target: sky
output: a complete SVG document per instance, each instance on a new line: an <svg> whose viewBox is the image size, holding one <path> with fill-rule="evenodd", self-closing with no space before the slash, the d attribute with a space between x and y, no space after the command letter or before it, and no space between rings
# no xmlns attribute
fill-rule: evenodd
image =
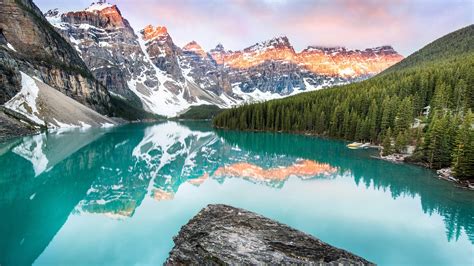
<svg viewBox="0 0 474 266"><path fill-rule="evenodd" d="M108 0L109 3L116 4L137 32L148 24L166 26L175 43L180 47L195 39L205 50L213 49L220 42L226 49L239 50L259 42L279 36L287 36L295 49L299 51L311 45L328 46L343 46L353 49L362 49L391 44L402 55L407 56L432 41L450 32L474 23L474 0L296 0ZM62 11L75 11L83 9L90 5L94 0L76 0L72 1L56 0L33 0L44 12L53 8L58 8Z"/></svg>

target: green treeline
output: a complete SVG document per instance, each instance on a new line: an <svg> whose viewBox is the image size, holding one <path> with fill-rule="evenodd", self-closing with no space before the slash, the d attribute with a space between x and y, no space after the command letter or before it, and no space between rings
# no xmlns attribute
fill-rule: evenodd
<svg viewBox="0 0 474 266"><path fill-rule="evenodd" d="M408 67L401 68L396 66L394 71L387 71L367 81L313 92L305 93L283 99L247 105L227 110L217 116L213 122L216 127L243 130L264 130L309 133L350 140L365 141L382 144L385 156L394 152L404 152L408 145L417 147L411 159L423 162L434 169L453 166L455 175L460 178L472 178L474 174L474 135L472 110L474 109L474 26L470 26L453 33L455 37L449 38L443 37L401 62ZM444 49L440 60L435 59L434 53L426 50L440 47L453 47L452 56ZM429 54L429 60L421 60L419 54ZM458 44L450 46L444 42L453 42ZM459 45L461 42L469 45ZM409 61L414 60L415 64Z"/></svg>

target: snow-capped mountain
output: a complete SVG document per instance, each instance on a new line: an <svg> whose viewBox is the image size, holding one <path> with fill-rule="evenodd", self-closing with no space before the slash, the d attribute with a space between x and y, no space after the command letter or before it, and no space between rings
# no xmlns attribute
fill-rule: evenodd
<svg viewBox="0 0 474 266"><path fill-rule="evenodd" d="M93 74L103 85L105 85L111 94L126 99L130 102L141 107L143 103L130 88L128 82L132 80L139 80L143 83L151 87L159 86L155 71L145 54L142 50L137 36L127 20L123 18L117 7L106 3L100 4L93 4L87 9L80 11L61 14L56 10L48 11L45 16L51 24L63 35L78 52Z"/></svg>
<svg viewBox="0 0 474 266"><path fill-rule="evenodd" d="M102 2L93 4L84 10L59 14L58 10L47 11L46 16L49 21L76 49L96 78L109 89L112 95L126 99L147 111L166 116L175 116L193 105L212 104L225 108L247 101L257 101L283 97L305 91L315 90L368 78L401 60L402 56L398 54L389 46L363 50L350 50L340 47L333 48L309 47L299 53L295 51L287 37L280 37L259 43L239 51L227 51L221 44L207 53L195 40L181 48L176 45L166 27L150 25L136 32L122 15L117 6Z"/></svg>

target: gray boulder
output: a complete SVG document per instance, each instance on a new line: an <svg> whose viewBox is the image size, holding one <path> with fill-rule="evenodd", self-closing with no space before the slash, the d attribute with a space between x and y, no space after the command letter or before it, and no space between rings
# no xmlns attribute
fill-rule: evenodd
<svg viewBox="0 0 474 266"><path fill-rule="evenodd" d="M174 239L175 245L164 265L192 265L253 264L270 264L341 265L373 265L373 263L344 250L336 248L314 237L275 221L245 210L224 205L209 205L201 211L185 225Z"/></svg>

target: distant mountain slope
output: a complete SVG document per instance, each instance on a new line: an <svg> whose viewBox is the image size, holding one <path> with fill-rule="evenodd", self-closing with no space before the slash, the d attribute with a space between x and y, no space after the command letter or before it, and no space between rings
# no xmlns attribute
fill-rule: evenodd
<svg viewBox="0 0 474 266"><path fill-rule="evenodd" d="M474 36L472 25L435 41L393 67L393 69L366 81L319 91L301 94L283 99L248 105L224 111L214 119L214 126L222 128L248 130L263 130L303 132L351 140L366 141L384 144L384 154L388 155L394 152L404 152L408 144L417 146L417 150L412 158L434 168L440 168L453 165L456 177L471 178L474 174L474 132L471 125L473 120L471 111L474 107L474 50L469 44L473 44Z"/></svg>
<svg viewBox="0 0 474 266"><path fill-rule="evenodd" d="M201 105L199 106L193 106L191 107L182 114L181 113L178 117L179 119L200 120L212 119L213 118L218 114L224 110L214 105Z"/></svg>
<svg viewBox="0 0 474 266"><path fill-rule="evenodd" d="M472 53L474 52L474 40L472 37L474 34L474 25L470 25L468 26L448 34L432 42L409 56L402 61L385 70L383 73L388 73L413 66L419 66L423 63L436 61L455 57L461 55Z"/></svg>

